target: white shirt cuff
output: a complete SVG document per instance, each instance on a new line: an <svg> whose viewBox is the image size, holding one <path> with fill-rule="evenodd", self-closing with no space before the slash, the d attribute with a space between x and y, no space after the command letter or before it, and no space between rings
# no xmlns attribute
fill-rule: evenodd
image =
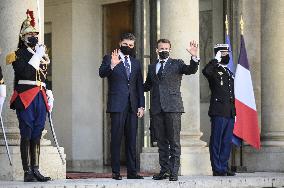
<svg viewBox="0 0 284 188"><path fill-rule="evenodd" d="M0 86L0 96L2 97L6 97L6 85L2 84Z"/></svg>
<svg viewBox="0 0 284 188"><path fill-rule="evenodd" d="M199 62L200 58L196 56L192 56L192 60L195 62Z"/></svg>

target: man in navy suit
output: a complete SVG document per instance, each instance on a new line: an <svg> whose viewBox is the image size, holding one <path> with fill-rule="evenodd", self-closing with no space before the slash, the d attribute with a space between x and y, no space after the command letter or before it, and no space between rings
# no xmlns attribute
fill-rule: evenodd
<svg viewBox="0 0 284 188"><path fill-rule="evenodd" d="M123 132L125 136L125 147L127 163L127 179L143 179L143 177L137 174L136 155L136 137L137 133L138 117L141 118L144 114L144 107L145 103L143 85L143 80L140 62L136 59L132 57L134 50L135 36L131 33L125 33L121 35L119 44L120 48L113 51L111 55L105 55L99 70L99 74L101 78L108 78L108 94L107 113L110 113L111 121L111 150L112 172L113 173L112 178L120 181L122 178L120 174L120 148Z"/></svg>

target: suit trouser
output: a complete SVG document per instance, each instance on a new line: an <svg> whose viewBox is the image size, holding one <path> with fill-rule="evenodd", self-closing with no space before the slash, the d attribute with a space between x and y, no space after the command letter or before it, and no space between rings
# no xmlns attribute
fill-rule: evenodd
<svg viewBox="0 0 284 188"><path fill-rule="evenodd" d="M120 173L120 152L121 142L123 134L125 135L125 150L126 154L127 172L128 175L133 175L137 174L136 157L136 143L137 127L138 121L136 113L131 110L130 103L125 109L123 112L115 113L110 113L111 121L111 152L112 172L115 173Z"/></svg>
<svg viewBox="0 0 284 188"><path fill-rule="evenodd" d="M162 112L157 114L153 114L153 121L155 129L155 133L157 133L158 146L159 150L159 161L161 169L161 172L171 171L169 172L177 176L179 170L181 149L180 142L181 120L181 113L172 113Z"/></svg>
<svg viewBox="0 0 284 188"><path fill-rule="evenodd" d="M232 141L234 122L234 118L229 118L218 116L212 116L211 119L211 132L209 150L210 148L210 156L211 164L213 172L224 173L228 172L228 161L229 159L232 146Z"/></svg>

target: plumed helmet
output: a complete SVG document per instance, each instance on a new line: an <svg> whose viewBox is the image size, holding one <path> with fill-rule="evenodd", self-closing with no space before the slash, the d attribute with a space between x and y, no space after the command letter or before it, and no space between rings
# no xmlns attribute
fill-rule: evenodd
<svg viewBox="0 0 284 188"><path fill-rule="evenodd" d="M26 13L27 17L22 24L20 33L20 37L22 37L26 34L31 33L35 33L39 34L39 33L35 27L35 21L33 13L33 11L31 11L28 9Z"/></svg>

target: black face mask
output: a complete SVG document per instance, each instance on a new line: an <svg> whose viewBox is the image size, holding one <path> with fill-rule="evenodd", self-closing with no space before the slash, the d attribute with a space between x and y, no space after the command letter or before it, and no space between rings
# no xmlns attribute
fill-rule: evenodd
<svg viewBox="0 0 284 188"><path fill-rule="evenodd" d="M159 54L159 58L162 59L167 59L169 56L169 51L160 51Z"/></svg>
<svg viewBox="0 0 284 188"><path fill-rule="evenodd" d="M32 36L30 37L28 37L27 42L28 46L32 48L36 46L38 43L38 37Z"/></svg>
<svg viewBox="0 0 284 188"><path fill-rule="evenodd" d="M120 50L124 55L128 55L132 56L134 52L134 48L130 48L129 46L120 46Z"/></svg>
<svg viewBox="0 0 284 188"><path fill-rule="evenodd" d="M222 56L221 59L221 60L220 64L225 65L227 65L229 63L230 59L230 57L228 53L226 56Z"/></svg>

